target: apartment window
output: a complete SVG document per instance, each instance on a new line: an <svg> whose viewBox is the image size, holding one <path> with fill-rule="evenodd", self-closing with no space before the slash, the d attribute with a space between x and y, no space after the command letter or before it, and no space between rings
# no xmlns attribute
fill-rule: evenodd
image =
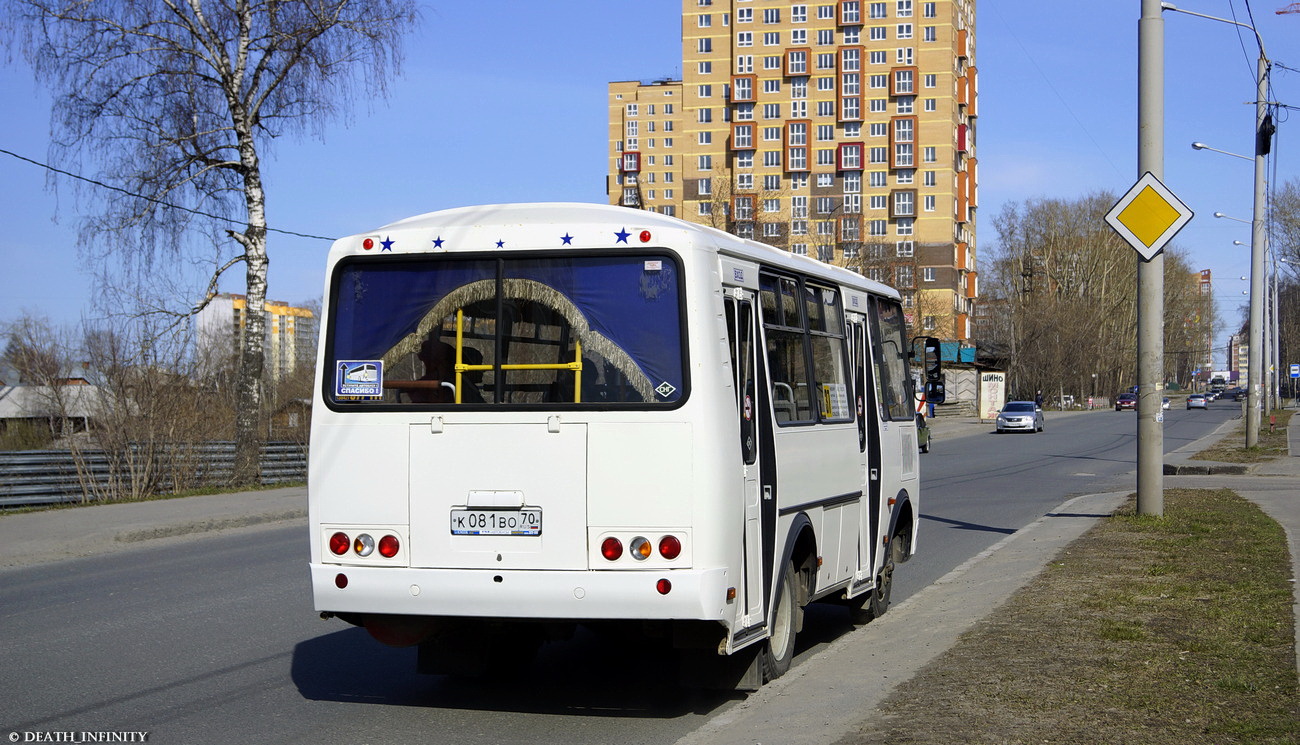
<svg viewBox="0 0 1300 745"><path fill-rule="evenodd" d="M817 247L819 260L825 262L831 262L834 258L834 250L833 246L824 244Z"/></svg>
<svg viewBox="0 0 1300 745"><path fill-rule="evenodd" d="M931 89L937 87L937 75L933 74L926 74L923 79L924 83L924 87Z"/></svg>
<svg viewBox="0 0 1300 745"><path fill-rule="evenodd" d="M900 236L909 236L913 234L914 230L914 222L913 218L899 218L896 222L896 234Z"/></svg>
<svg viewBox="0 0 1300 745"><path fill-rule="evenodd" d="M842 209L845 214L861 214L862 210L862 200L860 194L845 194Z"/></svg>
<svg viewBox="0 0 1300 745"><path fill-rule="evenodd" d="M793 118L806 119L808 116L807 112L808 110L806 100L796 100L791 102L790 117Z"/></svg>
<svg viewBox="0 0 1300 745"><path fill-rule="evenodd" d="M710 123L712 120L711 109L707 108L699 108L697 115L697 121L700 123Z"/></svg>
<svg viewBox="0 0 1300 745"><path fill-rule="evenodd" d="M776 8L770 8L768 9L764 9L763 14L763 24L776 24L780 23L780 10Z"/></svg>
<svg viewBox="0 0 1300 745"><path fill-rule="evenodd" d="M923 160L927 163L933 163L937 161L936 148L932 146L928 146L923 149Z"/></svg>
<svg viewBox="0 0 1300 745"><path fill-rule="evenodd" d="M794 23L806 23L808 19L807 6L805 5L795 5L791 7L791 21Z"/></svg>
<svg viewBox="0 0 1300 745"><path fill-rule="evenodd" d="M712 50L712 38L702 38L697 40L697 52L702 53L710 53Z"/></svg>
<svg viewBox="0 0 1300 745"><path fill-rule="evenodd" d="M926 331L934 331L937 326L936 317L932 315L927 315L923 317L923 329Z"/></svg>
<svg viewBox="0 0 1300 745"><path fill-rule="evenodd" d="M740 104L735 107L735 121L752 121L754 117L754 104L750 103Z"/></svg>
<svg viewBox="0 0 1300 745"><path fill-rule="evenodd" d="M753 167L754 155L752 151L741 151L736 154L735 164L737 168L745 169L749 169Z"/></svg>
<svg viewBox="0 0 1300 745"><path fill-rule="evenodd" d="M817 150L817 165L822 166L834 166L836 150L829 148Z"/></svg>
<svg viewBox="0 0 1300 745"><path fill-rule="evenodd" d="M841 25L852 25L861 23L861 3L857 0L841 0L840 5L840 21Z"/></svg>
<svg viewBox="0 0 1300 745"><path fill-rule="evenodd" d="M881 188L887 186L887 172L883 171L873 171L869 173L870 186L874 188Z"/></svg>
<svg viewBox="0 0 1300 745"><path fill-rule="evenodd" d="M711 194L711 178L702 178L697 180L697 193L702 196L706 196Z"/></svg>
<svg viewBox="0 0 1300 745"><path fill-rule="evenodd" d="M781 141L781 129L779 126L763 127L763 137L764 141Z"/></svg>
<svg viewBox="0 0 1300 745"><path fill-rule="evenodd" d="M906 265L896 267L895 272L895 285L898 287L912 287L914 282L913 273L913 267Z"/></svg>
<svg viewBox="0 0 1300 745"><path fill-rule="evenodd" d="M706 201L697 203L698 213L701 216L710 216L712 213L712 204Z"/></svg>
<svg viewBox="0 0 1300 745"><path fill-rule="evenodd" d="M926 42L937 42L937 29L933 26L925 26L923 30L923 40Z"/></svg>
<svg viewBox="0 0 1300 745"><path fill-rule="evenodd" d="M899 69L894 71L893 76L893 81L894 85L891 94L896 96L911 95L914 93L914 79L915 71L912 69Z"/></svg>
<svg viewBox="0 0 1300 745"><path fill-rule="evenodd" d="M887 64L887 53L883 50L876 50L869 53L869 63L873 65L880 65Z"/></svg>
<svg viewBox="0 0 1300 745"><path fill-rule="evenodd" d="M766 213L776 213L780 212L780 199L763 199L763 211Z"/></svg>
<svg viewBox="0 0 1300 745"><path fill-rule="evenodd" d="M856 27L844 29L842 43L855 45L860 43L860 28Z"/></svg>
<svg viewBox="0 0 1300 745"><path fill-rule="evenodd" d="M883 195L872 195L870 198L870 208L873 210L883 210L887 208L887 196Z"/></svg>
<svg viewBox="0 0 1300 745"><path fill-rule="evenodd" d="M934 112L937 110L937 106L936 99L932 98L927 98L924 102L924 110L927 112Z"/></svg>
<svg viewBox="0 0 1300 745"><path fill-rule="evenodd" d="M771 103L763 105L763 113L764 119L780 119L780 104Z"/></svg>
<svg viewBox="0 0 1300 745"><path fill-rule="evenodd" d="M805 147L790 147L788 150L788 163L787 168L792 171L804 171L808 169L807 157L808 149Z"/></svg>
<svg viewBox="0 0 1300 745"><path fill-rule="evenodd" d="M764 32L763 39L764 46L779 46L781 45L779 32Z"/></svg>
<svg viewBox="0 0 1300 745"><path fill-rule="evenodd" d="M896 64L903 65L912 65L914 58L914 47L901 47L896 49Z"/></svg>
<svg viewBox="0 0 1300 745"><path fill-rule="evenodd" d="M834 175L830 173L821 173L817 175L817 187L829 187L833 185L834 179Z"/></svg>
<svg viewBox="0 0 1300 745"><path fill-rule="evenodd" d="M893 203L891 213L891 217L909 217L915 215L915 199L916 193L911 190L900 190L893 193Z"/></svg>
<svg viewBox="0 0 1300 745"><path fill-rule="evenodd" d="M937 175L935 171L926 171L924 174L924 185L928 187L933 187L937 186Z"/></svg>
<svg viewBox="0 0 1300 745"><path fill-rule="evenodd" d="M751 173L742 173L737 175L736 180L736 188L740 191L752 191L754 187L753 174Z"/></svg>
<svg viewBox="0 0 1300 745"><path fill-rule="evenodd" d="M753 220L753 198L748 196L736 196L733 201L734 202L733 209L736 220Z"/></svg>
<svg viewBox="0 0 1300 745"><path fill-rule="evenodd" d="M897 39L911 39L913 35L913 25L909 23L898 24L896 28L897 32Z"/></svg>
<svg viewBox="0 0 1300 745"><path fill-rule="evenodd" d="M740 55L736 57L736 74L745 74L753 72L753 63L754 59L753 55Z"/></svg>
<svg viewBox="0 0 1300 745"><path fill-rule="evenodd" d="M936 211L936 195L924 195L924 210L927 212L932 212Z"/></svg>
<svg viewBox="0 0 1300 745"><path fill-rule="evenodd" d="M754 147L753 134L754 125L750 124L733 124L732 131L732 149L750 149Z"/></svg>
<svg viewBox="0 0 1300 745"><path fill-rule="evenodd" d="M888 87L888 75L882 74L874 74L869 76L869 84L871 89L876 90L882 90Z"/></svg>
<svg viewBox="0 0 1300 745"><path fill-rule="evenodd" d="M708 131L700 131L698 133L697 144L704 145L711 144L712 140L711 138L712 132Z"/></svg>
<svg viewBox="0 0 1300 745"><path fill-rule="evenodd" d="M806 75L808 72L808 60L809 52L806 50L792 50L786 52L786 74L791 76L798 75Z"/></svg>
<svg viewBox="0 0 1300 745"><path fill-rule="evenodd" d="M791 199L791 217L796 219L807 218L808 214L808 196L793 196Z"/></svg>
<svg viewBox="0 0 1300 745"><path fill-rule="evenodd" d="M862 50L855 48L848 48L840 50L840 66L841 72L860 72L861 68L861 58Z"/></svg>
<svg viewBox="0 0 1300 745"><path fill-rule="evenodd" d="M870 18L874 20L877 19L883 19L887 17L886 2L871 2L869 8Z"/></svg>
<svg viewBox="0 0 1300 745"><path fill-rule="evenodd" d="M897 0L897 17L902 18L911 17L913 14L913 7L912 0Z"/></svg>
<svg viewBox="0 0 1300 745"><path fill-rule="evenodd" d="M833 5L818 5L817 19L822 20L832 20L835 16L835 9Z"/></svg>
<svg viewBox="0 0 1300 745"><path fill-rule="evenodd" d="M737 47L753 47L753 32L737 32Z"/></svg>
<svg viewBox="0 0 1300 745"><path fill-rule="evenodd" d="M870 39L873 41L886 41L888 37L887 34L887 27L881 26L877 26L870 29Z"/></svg>
<svg viewBox="0 0 1300 745"><path fill-rule="evenodd" d="M634 117L638 115L638 104L632 103L626 105L626 111L628 116L632 116Z"/></svg>
<svg viewBox="0 0 1300 745"><path fill-rule="evenodd" d="M839 147L838 170L860 170L863 166L862 159L863 145L859 143L841 143Z"/></svg>
<svg viewBox="0 0 1300 745"><path fill-rule="evenodd" d="M850 172L843 175L843 186L845 194L861 193L862 188L861 173Z"/></svg>
<svg viewBox="0 0 1300 745"><path fill-rule="evenodd" d="M738 8L736 11L736 17L737 23L749 23L753 21L753 8Z"/></svg>
<svg viewBox="0 0 1300 745"><path fill-rule="evenodd" d="M697 26L700 28L706 28L711 26L711 15L707 14L702 14L697 17Z"/></svg>
<svg viewBox="0 0 1300 745"><path fill-rule="evenodd" d="M712 85L700 85L697 90L698 96L702 98L708 98L712 96Z"/></svg>
<svg viewBox="0 0 1300 745"><path fill-rule="evenodd" d="M888 149L884 147L872 147L870 150L870 162L873 164L883 164L888 162L887 159Z"/></svg>
<svg viewBox="0 0 1300 745"><path fill-rule="evenodd" d="M818 214L830 214L835 209L834 198L830 197L817 197L817 210Z"/></svg>
<svg viewBox="0 0 1300 745"><path fill-rule="evenodd" d="M638 136L639 132L639 122L635 120L626 121L626 132L628 137L631 138Z"/></svg>
<svg viewBox="0 0 1300 745"><path fill-rule="evenodd" d="M923 5L923 16L927 18L933 18L937 17L936 8L936 2L925 2Z"/></svg>
<svg viewBox="0 0 1300 745"><path fill-rule="evenodd" d="M707 75L712 73L712 61L702 61L698 63L697 68L698 73L702 75Z"/></svg>
<svg viewBox="0 0 1300 745"><path fill-rule="evenodd" d="M798 45L802 46L807 44L807 29L793 29L791 32L791 45Z"/></svg>
<svg viewBox="0 0 1300 745"><path fill-rule="evenodd" d="M674 108L673 104L663 104L663 111L664 115L672 115L674 112Z"/></svg>
<svg viewBox="0 0 1300 745"><path fill-rule="evenodd" d="M778 174L770 174L763 177L763 188L768 191L778 191L781 187L781 176Z"/></svg>
<svg viewBox="0 0 1300 745"><path fill-rule="evenodd" d="M773 168L781 167L781 151L765 151L763 154L763 163L764 167Z"/></svg>
<svg viewBox="0 0 1300 745"><path fill-rule="evenodd" d="M860 98L856 97L845 97L840 99L840 120L853 120L861 118Z"/></svg>
<svg viewBox="0 0 1300 745"><path fill-rule="evenodd" d="M887 234L887 221L885 220L875 219L877 220L871 220L869 226L869 234L872 236L883 236Z"/></svg>
<svg viewBox="0 0 1300 745"><path fill-rule="evenodd" d="M914 96L901 96L896 98L896 113L900 115L909 115L913 113Z"/></svg>
<svg viewBox="0 0 1300 745"><path fill-rule="evenodd" d="M808 248L807 244L801 243L796 243L791 246L791 253L798 255L807 255Z"/></svg>
<svg viewBox="0 0 1300 745"><path fill-rule="evenodd" d="M779 238L781 234L781 224L777 223L763 223L762 228L762 235L766 238Z"/></svg>
<svg viewBox="0 0 1300 745"><path fill-rule="evenodd" d="M712 169L711 155L700 155L697 159L697 170L704 171L708 171Z"/></svg>

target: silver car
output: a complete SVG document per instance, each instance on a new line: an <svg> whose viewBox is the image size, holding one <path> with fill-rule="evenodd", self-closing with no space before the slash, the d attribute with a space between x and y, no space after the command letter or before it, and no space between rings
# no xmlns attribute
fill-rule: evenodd
<svg viewBox="0 0 1300 745"><path fill-rule="evenodd" d="M1005 404L999 413L996 420L996 433L1012 431L1040 432L1044 430L1044 418L1042 410L1032 401L1013 401Z"/></svg>

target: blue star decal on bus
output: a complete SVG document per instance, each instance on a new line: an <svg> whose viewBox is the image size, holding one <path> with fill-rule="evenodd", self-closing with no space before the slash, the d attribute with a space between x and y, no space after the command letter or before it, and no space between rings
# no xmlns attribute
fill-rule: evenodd
<svg viewBox="0 0 1300 745"><path fill-rule="evenodd" d="M504 241L499 239L496 243L496 247L501 249L504 245Z"/></svg>
<svg viewBox="0 0 1300 745"><path fill-rule="evenodd" d="M445 241L440 236L432 240L435 248L441 248Z"/></svg>
<svg viewBox="0 0 1300 745"><path fill-rule="evenodd" d="M573 237L567 233L563 236L561 238L563 245L572 245L571 241Z"/></svg>
<svg viewBox="0 0 1300 745"><path fill-rule="evenodd" d="M384 241L381 242L382 247L381 251L390 251L394 241L392 241L391 237L386 237Z"/></svg>
<svg viewBox="0 0 1300 745"><path fill-rule="evenodd" d="M630 233L624 228L619 231L615 233L616 238L616 242L627 243L627 240L630 235Z"/></svg>

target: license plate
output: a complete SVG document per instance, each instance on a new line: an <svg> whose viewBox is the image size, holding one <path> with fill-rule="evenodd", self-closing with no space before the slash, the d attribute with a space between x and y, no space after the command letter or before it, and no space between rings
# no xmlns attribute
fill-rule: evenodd
<svg viewBox="0 0 1300 745"><path fill-rule="evenodd" d="M451 534L456 535L536 536L540 536L542 512L540 508L522 508L520 509L452 509L451 514Z"/></svg>

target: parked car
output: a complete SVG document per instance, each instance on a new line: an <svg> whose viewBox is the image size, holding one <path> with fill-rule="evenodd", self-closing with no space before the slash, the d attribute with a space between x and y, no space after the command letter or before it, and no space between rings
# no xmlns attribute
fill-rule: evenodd
<svg viewBox="0 0 1300 745"><path fill-rule="evenodd" d="M1190 410L1194 408L1208 409L1209 398L1204 394L1192 394L1188 396L1186 403L1186 408Z"/></svg>
<svg viewBox="0 0 1300 745"><path fill-rule="evenodd" d="M1005 404L999 413L996 420L996 432L1019 431L1040 432L1044 430L1044 418L1042 410L1032 401L1012 401Z"/></svg>
<svg viewBox="0 0 1300 745"><path fill-rule="evenodd" d="M918 445L921 453L929 453L933 436L927 420L919 411L916 415Z"/></svg>
<svg viewBox="0 0 1300 745"><path fill-rule="evenodd" d="M1116 398L1115 405L1115 410L1120 411L1125 409L1136 410L1138 398L1136 394L1130 393L1122 393Z"/></svg>

